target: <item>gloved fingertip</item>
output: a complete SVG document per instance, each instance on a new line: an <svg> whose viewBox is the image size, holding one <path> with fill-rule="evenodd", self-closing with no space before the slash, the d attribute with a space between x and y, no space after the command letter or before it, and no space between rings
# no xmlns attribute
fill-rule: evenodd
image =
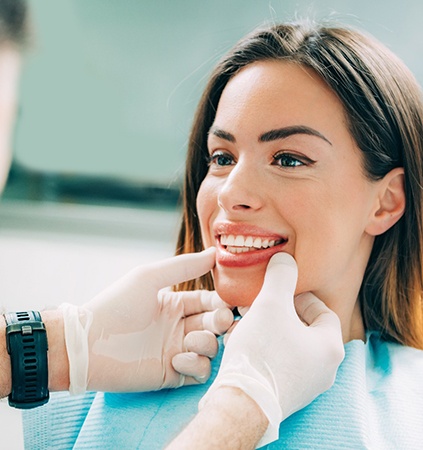
<svg viewBox="0 0 423 450"><path fill-rule="evenodd" d="M184 340L184 344L188 352L193 352L199 355L207 356L207 357L211 358L215 357L218 351L218 344L217 339L214 333L210 331L206 330L197 330L191 332L187 334Z"/></svg>
<svg viewBox="0 0 423 450"><path fill-rule="evenodd" d="M188 352L184 352L186 353L181 353L174 355L171 362L174 369L181 374L186 375L189 373L191 373L196 363L197 357L194 353Z"/></svg>
<svg viewBox="0 0 423 450"><path fill-rule="evenodd" d="M297 265L295 259L289 254L285 252L278 252L271 257L269 261L269 265L283 264L284 265L291 266L296 269Z"/></svg>
<svg viewBox="0 0 423 450"><path fill-rule="evenodd" d="M214 311L203 313L202 319L203 329L210 331L215 334L219 335L225 332L229 328L233 321L233 315L232 311L228 308L222 308Z"/></svg>
<svg viewBox="0 0 423 450"><path fill-rule="evenodd" d="M199 382L205 382L209 378L211 371L211 366L209 358L204 356L203 356L190 352L175 355L172 359L172 365L174 369L182 375L195 378Z"/></svg>
<svg viewBox="0 0 423 450"><path fill-rule="evenodd" d="M204 384L209 378L210 374L205 374L203 375L194 377L196 381L198 381L199 384Z"/></svg>
<svg viewBox="0 0 423 450"><path fill-rule="evenodd" d="M227 308L218 309L214 315L213 322L214 333L215 332L219 335L227 331L232 324L234 319L233 312Z"/></svg>
<svg viewBox="0 0 423 450"><path fill-rule="evenodd" d="M201 252L203 254L207 254L205 255L211 254L215 254L216 252L216 247L212 246L213 247L209 247Z"/></svg>
<svg viewBox="0 0 423 450"><path fill-rule="evenodd" d="M243 317L244 317L246 313L247 313L250 308L250 306L241 306L237 307L238 311L242 318Z"/></svg>

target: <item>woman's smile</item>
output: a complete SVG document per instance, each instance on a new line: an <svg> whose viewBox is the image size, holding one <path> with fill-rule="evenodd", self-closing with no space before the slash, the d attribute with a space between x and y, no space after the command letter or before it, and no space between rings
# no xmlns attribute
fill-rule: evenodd
<svg viewBox="0 0 423 450"><path fill-rule="evenodd" d="M218 265L230 267L241 267L259 264L264 262L267 263L272 255L283 250L288 241L287 237L250 225L230 223L216 223L214 228L217 250L216 260Z"/></svg>

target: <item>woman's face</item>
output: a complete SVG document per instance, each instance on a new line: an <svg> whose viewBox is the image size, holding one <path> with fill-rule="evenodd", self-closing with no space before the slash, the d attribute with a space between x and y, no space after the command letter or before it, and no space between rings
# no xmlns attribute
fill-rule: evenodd
<svg viewBox="0 0 423 450"><path fill-rule="evenodd" d="M232 305L250 305L261 289L267 264L272 254L282 251L291 254L297 261L299 272L296 294L310 290L340 314L344 308L352 312L374 239L365 229L374 210L377 184L366 179L362 166L361 153L349 133L342 105L336 96L312 70L291 63L272 61L250 64L229 81L222 94L214 122L209 132L208 147L210 157L209 170L201 185L197 199L197 207L205 247L217 246L217 262L214 271L215 286L221 297Z"/></svg>

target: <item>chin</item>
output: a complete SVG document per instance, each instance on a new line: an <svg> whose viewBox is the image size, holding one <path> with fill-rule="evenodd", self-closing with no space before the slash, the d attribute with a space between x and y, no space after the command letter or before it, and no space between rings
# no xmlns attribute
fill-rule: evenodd
<svg viewBox="0 0 423 450"><path fill-rule="evenodd" d="M261 290L264 278L264 274L256 274L253 276L245 276L238 268L238 273L234 274L227 274L225 270L214 269L214 279L215 289L221 299L233 307L240 306L251 306L251 305Z"/></svg>

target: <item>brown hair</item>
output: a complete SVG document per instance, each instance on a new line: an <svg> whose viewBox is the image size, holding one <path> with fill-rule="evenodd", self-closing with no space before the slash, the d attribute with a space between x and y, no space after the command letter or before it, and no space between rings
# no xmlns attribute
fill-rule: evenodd
<svg viewBox="0 0 423 450"><path fill-rule="evenodd" d="M343 104L351 134L363 153L364 168L369 179L378 180L395 167L405 167L406 208L404 216L389 230L376 238L361 287L360 300L366 329L379 331L383 338L423 349L423 308L422 299L423 285L422 262L423 240L422 208L423 164L423 109L420 89L413 76L403 63L382 44L360 32L342 27L318 25L307 23L275 25L256 31L243 39L222 59L213 72L202 96L195 117L189 142L183 199L184 209L177 250L177 254L201 251L203 247L196 209L196 198L201 183L207 172L207 134L213 122L220 96L229 79L245 66L257 61L268 60L290 61L314 69L336 94ZM182 289L213 288L211 275L180 285Z"/></svg>

